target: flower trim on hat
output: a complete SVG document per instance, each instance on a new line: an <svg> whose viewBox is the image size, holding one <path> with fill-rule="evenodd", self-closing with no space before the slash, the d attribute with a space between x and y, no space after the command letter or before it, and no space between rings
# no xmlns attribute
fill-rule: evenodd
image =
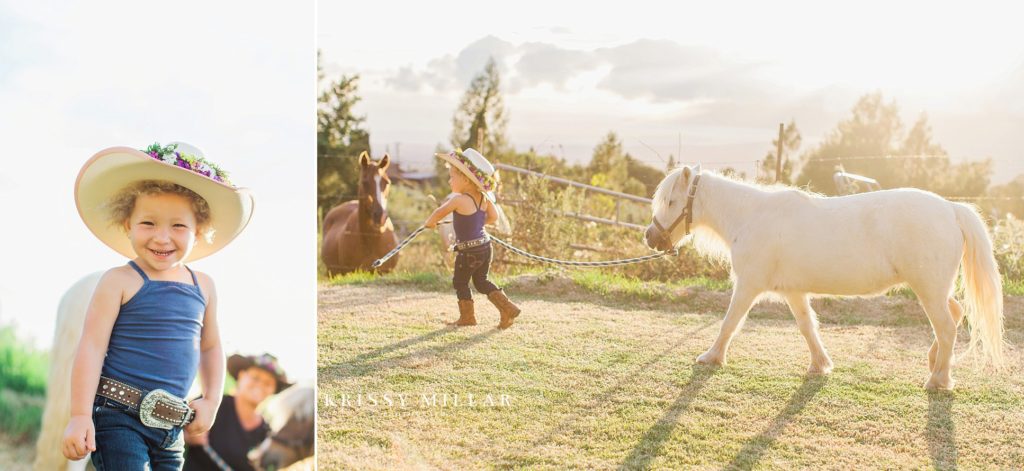
<svg viewBox="0 0 1024 471"><path fill-rule="evenodd" d="M158 143L154 143L142 151L151 157L162 162L188 170L211 179L235 187L228 178L228 173L220 168L215 164L206 160L202 157L177 151L177 144L172 144L162 147Z"/></svg>
<svg viewBox="0 0 1024 471"><path fill-rule="evenodd" d="M276 375L285 376L285 375L278 364L277 358L269 354L265 353L257 357L253 357L253 366L264 369Z"/></svg>
<svg viewBox="0 0 1024 471"><path fill-rule="evenodd" d="M492 174L488 174L478 168L463 154L461 150L451 151L449 155L456 158L460 162L464 164L474 175L481 184L483 190L486 192L494 191L497 185L496 171Z"/></svg>

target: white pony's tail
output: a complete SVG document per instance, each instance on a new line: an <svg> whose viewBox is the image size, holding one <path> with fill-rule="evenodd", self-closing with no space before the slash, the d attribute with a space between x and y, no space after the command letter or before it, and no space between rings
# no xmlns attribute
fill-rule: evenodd
<svg viewBox="0 0 1024 471"><path fill-rule="evenodd" d="M962 261L964 305L965 312L969 325L970 339L968 354L980 346L983 360L988 359L996 368L1004 364L1003 311L1003 301L1002 284L989 235L976 209L970 205L959 203L954 203L957 220L965 239L964 252Z"/></svg>

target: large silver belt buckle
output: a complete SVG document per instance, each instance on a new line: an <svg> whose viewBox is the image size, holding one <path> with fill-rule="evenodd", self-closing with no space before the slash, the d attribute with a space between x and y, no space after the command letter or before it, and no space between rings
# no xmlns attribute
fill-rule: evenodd
<svg viewBox="0 0 1024 471"><path fill-rule="evenodd" d="M183 418L176 421L170 418L161 417L155 413L155 408L160 401L177 405L180 404L185 410L186 417L187 417L188 407L187 403L182 399L175 396L162 389L156 389L149 392L142 400L139 409L140 419L143 424L150 427L169 430L177 426L182 426Z"/></svg>

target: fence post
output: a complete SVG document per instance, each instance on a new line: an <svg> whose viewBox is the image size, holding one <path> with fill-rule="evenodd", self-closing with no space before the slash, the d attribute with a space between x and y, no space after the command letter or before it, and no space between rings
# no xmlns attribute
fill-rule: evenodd
<svg viewBox="0 0 1024 471"><path fill-rule="evenodd" d="M784 124L780 122L779 127L779 134L777 147L775 183L779 182L781 173L782 165L782 150L783 142Z"/></svg>

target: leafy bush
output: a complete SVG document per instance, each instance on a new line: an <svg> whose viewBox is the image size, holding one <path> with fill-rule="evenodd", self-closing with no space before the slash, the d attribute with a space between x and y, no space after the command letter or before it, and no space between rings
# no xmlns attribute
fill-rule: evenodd
<svg viewBox="0 0 1024 471"><path fill-rule="evenodd" d="M0 430L18 440L28 440L37 433L40 427L43 407L45 402L45 394L48 365L47 354L38 351L17 339L13 327L4 325L0 330Z"/></svg>
<svg viewBox="0 0 1024 471"><path fill-rule="evenodd" d="M996 222L992 230L994 252L1003 278L1009 281L1024 281L1024 222L1008 213L1007 217Z"/></svg>
<svg viewBox="0 0 1024 471"><path fill-rule="evenodd" d="M650 209L646 205L623 200L617 206L614 198L552 183L537 178L516 176L507 178L502 196L505 211L512 223L513 233L508 242L529 252L553 258L581 261L593 261L629 258L652 254L643 242L642 232L632 228L613 226L563 216L564 213L584 214L646 226L650 218ZM674 280L692 277L704 277L721 280L728 279L729 268L707 260L685 245L678 257L668 257L650 262L599 269L607 272L647 280ZM525 264L538 267L542 264L516 255L509 255L504 258L513 260L515 264ZM502 272L501 263L494 270Z"/></svg>
<svg viewBox="0 0 1024 471"><path fill-rule="evenodd" d="M14 328L10 326L2 326L0 330L0 389L8 389L19 392L40 395L45 395L48 360L46 354L35 350L16 338Z"/></svg>

